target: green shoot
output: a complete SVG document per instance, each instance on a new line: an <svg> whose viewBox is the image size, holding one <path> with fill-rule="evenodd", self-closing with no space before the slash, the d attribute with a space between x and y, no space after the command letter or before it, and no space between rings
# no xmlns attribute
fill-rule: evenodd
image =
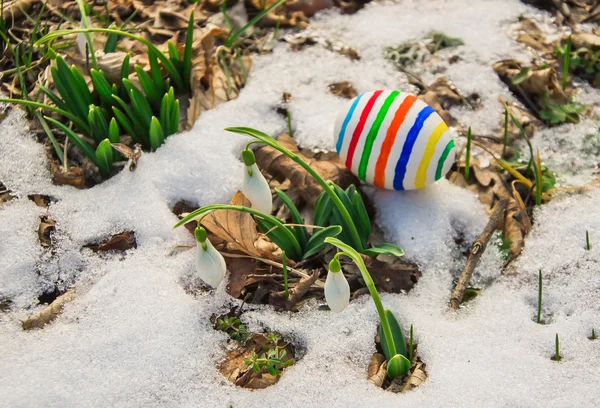
<svg viewBox="0 0 600 408"><path fill-rule="evenodd" d="M536 188L536 205L539 206L542 204L543 180L542 174L541 159L539 149L537 149L537 153L535 170Z"/></svg>
<svg viewBox="0 0 600 408"><path fill-rule="evenodd" d="M235 44L237 39L247 30L254 25L270 12L281 5L287 1L285 0L280 0L273 4L268 8L263 10L256 16L244 26L238 30L234 32L230 32L229 36L225 42L225 47L232 48Z"/></svg>
<svg viewBox="0 0 600 408"><path fill-rule="evenodd" d="M541 324L541 320L542 302L542 292L543 288L542 275L542 269L540 269L539 271L538 298L537 319L537 324Z"/></svg>
<svg viewBox="0 0 600 408"><path fill-rule="evenodd" d="M586 230L586 250L590 251L591 250L591 246L589 232L590 231Z"/></svg>
<svg viewBox="0 0 600 408"><path fill-rule="evenodd" d="M590 339L591 340L596 340L598 338L595 332L595 330L596 329L592 328L592 333Z"/></svg>
<svg viewBox="0 0 600 408"><path fill-rule="evenodd" d="M291 115L289 111L290 110L286 110L287 121L288 131L289 136L293 138L293 133L291 121Z"/></svg>
<svg viewBox="0 0 600 408"><path fill-rule="evenodd" d="M562 88L564 92L566 88L571 59L571 55L572 41L571 35L570 34L567 40L563 62Z"/></svg>
<svg viewBox="0 0 600 408"><path fill-rule="evenodd" d="M231 339L244 343L250 338L249 334L245 325L241 323L241 321L239 318L231 316L225 316L222 318L217 319L217 329L227 333Z"/></svg>
<svg viewBox="0 0 600 408"><path fill-rule="evenodd" d="M508 111L509 110L505 109L504 116L504 132L503 145L502 158L506 158L506 153L508 141Z"/></svg>
<svg viewBox="0 0 600 408"><path fill-rule="evenodd" d="M411 324L410 329L409 346L409 350L408 352L409 354L408 358L411 363L412 363L413 359L414 347L414 339L413 328L413 324Z"/></svg>
<svg viewBox="0 0 600 408"><path fill-rule="evenodd" d="M562 360L562 356L560 354L560 344L559 337L558 333L556 333L555 342L555 353L554 360L556 361L560 361Z"/></svg>
<svg viewBox="0 0 600 408"><path fill-rule="evenodd" d="M470 173L470 168L471 148L472 136L471 127L468 128L467 137L466 151L465 166L464 172L465 180L467 180L468 181Z"/></svg>
<svg viewBox="0 0 600 408"><path fill-rule="evenodd" d="M287 265L287 258L284 251L283 253L282 251L282 262L283 268L284 286L285 300L287 301L289 298L288 276Z"/></svg>

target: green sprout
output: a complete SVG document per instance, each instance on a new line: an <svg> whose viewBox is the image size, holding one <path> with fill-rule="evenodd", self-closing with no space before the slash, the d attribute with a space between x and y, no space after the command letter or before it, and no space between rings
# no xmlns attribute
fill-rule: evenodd
<svg viewBox="0 0 600 408"><path fill-rule="evenodd" d="M562 360L562 356L560 354L560 344L559 337L558 333L556 333L555 342L555 353L554 360L557 361L557 362Z"/></svg>
<svg viewBox="0 0 600 408"><path fill-rule="evenodd" d="M225 42L225 47L230 48L235 46L239 37L250 28L252 27L265 16L270 12L280 6L288 0L280 0L274 3L269 7L263 10L249 22L237 31L231 30ZM229 20L228 26L233 27L230 20L228 15L225 20L227 21ZM227 16L226 9L226 5L222 9L223 14ZM227 4L225 2L222 3Z"/></svg>
<svg viewBox="0 0 600 408"><path fill-rule="evenodd" d="M589 232L590 231L586 230L586 250L590 251L591 250L591 246Z"/></svg>
<svg viewBox="0 0 600 408"><path fill-rule="evenodd" d="M240 319L234 316L225 316L222 318L217 319L217 329L221 331L225 332L229 335L231 339L244 343L247 342L250 336L245 325L241 323Z"/></svg>
<svg viewBox="0 0 600 408"><path fill-rule="evenodd" d="M288 276L287 265L287 258L284 251L283 253L282 251L282 261L283 269L282 267L283 272L284 284L284 288L285 300L287 301L289 298Z"/></svg>
<svg viewBox="0 0 600 408"><path fill-rule="evenodd" d="M365 263L358 252L354 248L338 239L333 237L325 239L325 242L334 245L343 252L335 253L334 260L341 256L345 256L351 259L358 268L375 304L381 325L380 330L380 339L384 354L388 363L388 375L392 378L406 375L410 369L411 361L407 358L406 341L401 328L398 322L393 314L390 310L384 309L379 295L374 282L366 267Z"/></svg>
<svg viewBox="0 0 600 408"><path fill-rule="evenodd" d="M251 358L243 359L246 366L250 367L253 372L258 373L265 369L271 376L278 376L284 368L288 367L294 364L294 360L290 359L283 361L287 354L285 349L287 345L279 346L278 344L281 339L280 336L274 333L269 333L267 336L267 344L263 345L262 348L263 353L260 355L253 351Z"/></svg>
<svg viewBox="0 0 600 408"><path fill-rule="evenodd" d="M598 338L595 332L595 330L593 327L592 330L591 337L588 339L592 340L596 340Z"/></svg>
<svg viewBox="0 0 600 408"><path fill-rule="evenodd" d="M413 324L411 324L410 329L409 345L409 349L408 354L409 352L408 359L412 364L414 352L414 339L413 328Z"/></svg>
<svg viewBox="0 0 600 408"><path fill-rule="evenodd" d="M537 318L537 323L541 325L541 321L542 301L542 291L543 287L542 278L542 269L540 269L538 279L539 277L538 292L538 297Z"/></svg>
<svg viewBox="0 0 600 408"><path fill-rule="evenodd" d="M509 110L505 109L504 114L504 132L503 143L502 158L506 158L506 153L508 141L508 111Z"/></svg>
<svg viewBox="0 0 600 408"><path fill-rule="evenodd" d="M565 48L564 53L563 65L562 86L563 92L566 88L566 87L568 76L571 61L571 57L572 41L571 35L569 35Z"/></svg>
<svg viewBox="0 0 600 408"><path fill-rule="evenodd" d="M465 180L467 180L468 182L470 172L470 168L471 148L472 136L471 127L468 128L467 137L466 151L465 164L465 168L464 172Z"/></svg>
<svg viewBox="0 0 600 408"><path fill-rule="evenodd" d="M293 139L293 133L291 121L291 115L289 111L290 110L286 110L287 123L288 129L288 133Z"/></svg>

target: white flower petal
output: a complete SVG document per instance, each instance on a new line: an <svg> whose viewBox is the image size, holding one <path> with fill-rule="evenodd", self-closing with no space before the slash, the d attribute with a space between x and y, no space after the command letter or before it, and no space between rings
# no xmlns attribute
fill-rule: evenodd
<svg viewBox="0 0 600 408"><path fill-rule="evenodd" d="M211 257L219 269L221 276L221 280L225 277L227 269L225 261L223 257L220 252L215 249L211 242L207 239L206 241L207 247L206 251Z"/></svg>
<svg viewBox="0 0 600 408"><path fill-rule="evenodd" d="M88 42L87 41L86 34L84 33L78 33L77 36L77 43L79 51L82 56L86 57L86 46ZM88 28L89 24L89 17L86 16L82 18L82 20L80 26L83 29Z"/></svg>
<svg viewBox="0 0 600 408"><path fill-rule="evenodd" d="M330 309L334 312L341 312L346 308L349 303L350 295L350 287L342 271L333 273L329 271L328 272L324 288L325 298Z"/></svg>
<svg viewBox="0 0 600 408"><path fill-rule="evenodd" d="M196 250L196 257L195 261L197 273L204 282L215 288L219 285L224 276L221 265L215 261L208 251L208 245L206 250L204 250L201 243L198 243ZM208 239L206 242L209 243Z"/></svg>
<svg viewBox="0 0 600 408"><path fill-rule="evenodd" d="M271 192L268 183L260 171L256 163L249 167L245 166L244 169L244 173L242 191L245 196L250 200L253 209L255 209L266 214L271 214L273 205ZM251 177L248 173L248 169L253 173Z"/></svg>

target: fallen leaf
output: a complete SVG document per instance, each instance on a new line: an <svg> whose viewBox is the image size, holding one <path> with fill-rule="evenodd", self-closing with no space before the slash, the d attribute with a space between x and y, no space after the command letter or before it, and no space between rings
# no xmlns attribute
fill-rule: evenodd
<svg viewBox="0 0 600 408"><path fill-rule="evenodd" d="M111 146L129 160L131 161L129 168L130 171L134 171L137 166L137 161L141 156L142 152L141 145L137 143L135 144L133 149L126 145L121 143L111 143Z"/></svg>
<svg viewBox="0 0 600 408"><path fill-rule="evenodd" d="M370 274L378 290L388 293L401 293L410 291L421 277L421 273L417 264L409 263L405 260L396 260L392 262L383 261L378 259L368 258L365 263ZM360 273L357 267L353 264L345 264L344 269L358 276Z"/></svg>
<svg viewBox="0 0 600 408"><path fill-rule="evenodd" d="M135 233L132 231L127 231L122 233L111 236L107 241L97 244L90 244L83 246L90 249L95 252L100 252L115 251L124 252L128 250L133 248L137 248L137 243L135 237Z"/></svg>
<svg viewBox="0 0 600 408"><path fill-rule="evenodd" d="M225 257L227 268L229 272L228 279L228 283L226 287L226 290L229 295L235 298L239 298L241 296L246 285L248 275L252 274L257 270L257 265L255 260L248 258L239 258Z"/></svg>
<svg viewBox="0 0 600 408"><path fill-rule="evenodd" d="M12 194L13 193L0 182L0 204L1 204L17 197L16 196Z"/></svg>
<svg viewBox="0 0 600 408"><path fill-rule="evenodd" d="M51 171L54 177L54 183L57 185L70 185L79 189L83 189L87 188L85 179L82 168L76 167L70 167L69 172L63 172L63 169L61 165L57 165L53 163L51 166Z"/></svg>
<svg viewBox="0 0 600 408"><path fill-rule="evenodd" d="M55 221L50 218L46 216L42 216L38 230L38 236L40 243L43 247L50 247L52 244L51 233L55 231Z"/></svg>
<svg viewBox="0 0 600 408"><path fill-rule="evenodd" d="M268 146L263 146L255 152L257 163L260 168L278 179L289 179L292 185L309 205L313 206L318 196L323 190L319 183L301 166L295 162L290 158L277 150ZM330 180L344 188L356 182L356 177L346 168L341 160L337 157L327 160L309 159L304 153L299 150L295 140L286 134L281 134L277 140L282 146L299 155L300 158L304 160L317 172L326 180Z"/></svg>
<svg viewBox="0 0 600 408"><path fill-rule="evenodd" d="M411 373L410 372L409 377L402 388L401 392L405 392L415 388L419 386L426 381L427 377L425 370L425 365L421 362L417 362Z"/></svg>
<svg viewBox="0 0 600 408"><path fill-rule="evenodd" d="M47 208L50 204L50 203L54 201L50 196L41 194L31 194L27 196L29 200L33 201L37 206ZM1 203L1 198L0 201Z"/></svg>
<svg viewBox="0 0 600 408"><path fill-rule="evenodd" d="M348 81L342 81L333 83L328 86L329 90L333 95L341 97L348 99L354 99L358 94L357 90L354 88L353 84Z"/></svg>
<svg viewBox="0 0 600 408"><path fill-rule="evenodd" d="M25 319L22 323L22 330L28 330L36 328L41 328L56 318L61 312L65 304L71 301L75 298L75 290L70 290L57 298L49 305L41 311Z"/></svg>
<svg viewBox="0 0 600 408"><path fill-rule="evenodd" d="M369 364L368 369L368 375L367 377L368 381L375 385L376 387L381 388L386 377L387 373L387 362L385 356L379 353L374 353Z"/></svg>

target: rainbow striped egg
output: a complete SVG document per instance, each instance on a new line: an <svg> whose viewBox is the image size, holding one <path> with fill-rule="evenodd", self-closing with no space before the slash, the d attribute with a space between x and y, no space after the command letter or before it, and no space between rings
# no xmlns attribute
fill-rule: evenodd
<svg viewBox="0 0 600 408"><path fill-rule="evenodd" d="M335 126L335 145L338 153L349 169L363 181L381 188L397 190L408 190L422 188L445 176L450 169L455 159L455 144L444 121L432 108L414 96L403 92L378 90L359 95L350 101L346 109L338 116Z"/></svg>

